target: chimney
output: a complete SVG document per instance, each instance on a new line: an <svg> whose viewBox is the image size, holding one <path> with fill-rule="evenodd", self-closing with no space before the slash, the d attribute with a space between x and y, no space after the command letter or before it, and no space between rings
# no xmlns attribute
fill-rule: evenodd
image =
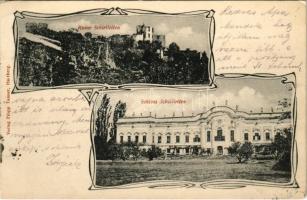
<svg viewBox="0 0 307 200"><path fill-rule="evenodd" d="M225 106L228 106L228 100L225 100Z"/></svg>
<svg viewBox="0 0 307 200"><path fill-rule="evenodd" d="M175 112L173 112L173 117L175 117Z"/></svg>
<svg viewBox="0 0 307 200"><path fill-rule="evenodd" d="M237 104L235 109L237 110L235 111L238 111L239 107Z"/></svg>
<svg viewBox="0 0 307 200"><path fill-rule="evenodd" d="M135 116L135 112L133 112L132 116L134 117Z"/></svg>
<svg viewBox="0 0 307 200"><path fill-rule="evenodd" d="M142 116L142 113L140 113L140 116Z"/></svg>
<svg viewBox="0 0 307 200"><path fill-rule="evenodd" d="M192 111L192 116L194 116L194 113Z"/></svg>
<svg viewBox="0 0 307 200"><path fill-rule="evenodd" d="M263 107L261 107L261 113L263 113Z"/></svg>
<svg viewBox="0 0 307 200"><path fill-rule="evenodd" d="M156 112L154 116L155 116L155 119L157 117Z"/></svg>
<svg viewBox="0 0 307 200"><path fill-rule="evenodd" d="M182 112L182 118L184 116L184 112Z"/></svg>
<svg viewBox="0 0 307 200"><path fill-rule="evenodd" d="M214 102L213 100L212 105L215 106L215 101Z"/></svg>
<svg viewBox="0 0 307 200"><path fill-rule="evenodd" d="M149 114L150 118L152 114L150 111Z"/></svg>
<svg viewBox="0 0 307 200"><path fill-rule="evenodd" d="M253 113L252 109L251 111L250 109L250 113Z"/></svg>
<svg viewBox="0 0 307 200"><path fill-rule="evenodd" d="M273 107L271 107L271 111L273 114L274 111Z"/></svg>

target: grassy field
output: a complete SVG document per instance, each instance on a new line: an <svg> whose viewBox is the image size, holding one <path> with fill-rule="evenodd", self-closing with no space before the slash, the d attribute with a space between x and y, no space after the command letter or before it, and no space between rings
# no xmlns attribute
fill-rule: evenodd
<svg viewBox="0 0 307 200"><path fill-rule="evenodd" d="M102 186L113 186L131 183L156 180L176 180L200 182L219 179L242 179L266 181L281 183L290 182L291 173L283 171L275 171L271 169L275 161L268 160L254 161L244 164L235 163L235 160L227 159L195 159L193 160L165 160L143 161L97 161L96 184Z"/></svg>

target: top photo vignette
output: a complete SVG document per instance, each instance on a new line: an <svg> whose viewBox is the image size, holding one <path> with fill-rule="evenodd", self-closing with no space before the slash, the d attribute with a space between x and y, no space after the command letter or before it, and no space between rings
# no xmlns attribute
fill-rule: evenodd
<svg viewBox="0 0 307 200"><path fill-rule="evenodd" d="M213 19L210 15L210 11L195 12L197 13L163 14L153 12L138 14L117 15L93 14L73 14L62 16L49 16L36 14L32 16L26 13L20 13L23 17L16 17L15 28L17 35L16 45L15 80L17 88L31 90L70 86L74 87L87 86L135 86L139 87L146 86L205 86L212 83L212 75L214 70L212 50L213 33L212 28Z"/></svg>

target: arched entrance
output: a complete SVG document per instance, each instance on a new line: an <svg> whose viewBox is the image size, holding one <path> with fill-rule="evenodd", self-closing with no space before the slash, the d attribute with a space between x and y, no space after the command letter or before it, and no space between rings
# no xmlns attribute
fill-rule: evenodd
<svg viewBox="0 0 307 200"><path fill-rule="evenodd" d="M223 147L222 146L218 146L217 149L217 154L219 155L223 155Z"/></svg>

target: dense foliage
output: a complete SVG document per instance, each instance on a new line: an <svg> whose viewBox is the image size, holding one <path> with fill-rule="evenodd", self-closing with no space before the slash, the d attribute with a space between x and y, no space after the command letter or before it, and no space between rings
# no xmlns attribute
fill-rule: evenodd
<svg viewBox="0 0 307 200"><path fill-rule="evenodd" d="M95 142L98 142L96 148L96 158L99 160L131 160L146 159L150 160L150 161L163 155L161 148L157 147L153 145L150 148L146 149L141 149L139 145L133 142L127 142L120 144L112 143L108 142L108 143L103 145L99 143L99 139L96 135L95 138Z"/></svg>
<svg viewBox="0 0 307 200"><path fill-rule="evenodd" d="M110 98L105 94L102 98L99 108L97 110L97 116L95 122L95 132L94 141L97 159L109 159L113 157L112 154L114 153L111 151L118 152L115 150L119 147L116 145L117 129L117 121L125 116L126 110L126 103L118 101L113 110L110 104ZM112 123L110 119L113 113L113 118Z"/></svg>
<svg viewBox="0 0 307 200"><path fill-rule="evenodd" d="M290 171L291 169L291 156L292 136L292 129L288 128L286 128L276 134L275 137L274 141L271 146L276 159L277 159L277 161L275 165L274 164L273 169L280 170Z"/></svg>
<svg viewBox="0 0 307 200"><path fill-rule="evenodd" d="M229 153L237 158L239 163L241 163L245 162L249 159L250 159L254 151L253 150L253 146L251 142L245 142L242 144L239 142L234 142L228 149Z"/></svg>
<svg viewBox="0 0 307 200"><path fill-rule="evenodd" d="M27 28L28 33L35 37L40 36L47 38L50 43L60 46L61 50L54 49L41 43L35 42L25 37L19 39L18 55L19 69L19 85L24 86L56 86L69 84L88 83L105 83L114 85L132 83L176 84L199 84L208 83L208 58L205 52L200 52L193 50L180 50L180 47L175 43L171 43L168 48L164 48L157 41L150 43L146 41L140 41L136 44L132 36L128 35L114 35L107 38L103 36L94 37L91 33L82 34L74 30L64 31L55 31L51 30L46 26L36 26ZM164 49L166 55L162 56L159 52Z"/></svg>

